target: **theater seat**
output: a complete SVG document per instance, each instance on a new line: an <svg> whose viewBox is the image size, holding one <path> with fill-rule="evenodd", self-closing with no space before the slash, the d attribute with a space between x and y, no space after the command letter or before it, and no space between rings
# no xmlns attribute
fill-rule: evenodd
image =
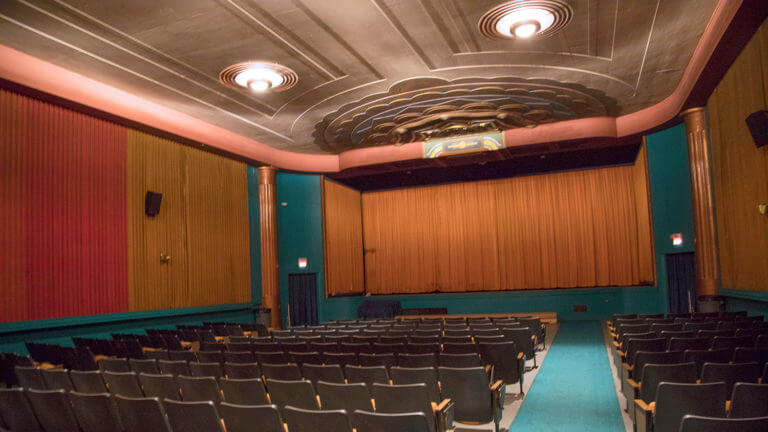
<svg viewBox="0 0 768 432"><path fill-rule="evenodd" d="M339 365L337 365L303 364L302 369L302 373L304 378L312 382L313 384L322 381L336 383L345 383L345 378L342 370Z"/></svg>
<svg viewBox="0 0 768 432"><path fill-rule="evenodd" d="M215 406L213 402L208 401L192 402L184 402L169 400L165 400L163 403L170 425L174 432L224 432L223 426Z"/></svg>
<svg viewBox="0 0 768 432"><path fill-rule="evenodd" d="M176 379L179 384L183 401L212 401L218 405L221 401L221 393L215 377L192 377L180 376Z"/></svg>
<svg viewBox="0 0 768 432"><path fill-rule="evenodd" d="M384 366L351 366L349 365L345 367L345 372L348 382L352 383L361 382L366 384L369 386L375 383L387 384L389 381L387 370Z"/></svg>
<svg viewBox="0 0 768 432"><path fill-rule="evenodd" d="M26 391L27 396L38 420L43 428L48 432L70 432L79 431L79 426L68 397L64 390L37 390L31 389Z"/></svg>
<svg viewBox="0 0 768 432"><path fill-rule="evenodd" d="M19 388L6 389L0 388L0 417L5 421L6 425L11 431L42 432L43 430L38 421L23 389Z"/></svg>
<svg viewBox="0 0 768 432"><path fill-rule="evenodd" d="M290 405L298 408L314 410L320 409L319 403L312 385L309 381L303 381L299 380L293 381L288 381L271 379L267 379L267 388L270 396L273 403L277 405L281 412L284 413L284 408Z"/></svg>
<svg viewBox="0 0 768 432"><path fill-rule="evenodd" d="M739 363L735 364L719 363L705 363L702 370L701 381L703 383L724 382L726 385L726 393L729 398L736 382L757 383L760 376L760 370L757 363Z"/></svg>
<svg viewBox="0 0 768 432"><path fill-rule="evenodd" d="M503 406L504 386L502 380L490 384L486 370L482 367L472 368L461 368L439 367L439 374L442 387L442 397L451 399L455 405L455 420L459 422L476 422L485 423L494 421L496 432L499 432L499 423Z"/></svg>
<svg viewBox="0 0 768 432"><path fill-rule="evenodd" d="M308 410L289 406L284 408L284 417L290 432L351 432L352 428L350 424L350 420L345 410Z"/></svg>
<svg viewBox="0 0 768 432"><path fill-rule="evenodd" d="M768 416L768 384L740 383L734 385L731 397L731 403L728 418L739 418L762 417Z"/></svg>
<svg viewBox="0 0 768 432"><path fill-rule="evenodd" d="M525 359L523 353L517 349L516 345L512 342L504 342L500 343L480 343L479 346L482 359L485 364L490 364L494 369L494 379L500 379L506 384L510 384L519 383L520 395L524 394L523 389L523 378L525 370Z"/></svg>
<svg viewBox="0 0 768 432"><path fill-rule="evenodd" d="M374 384L371 388L371 392L376 404L376 413L407 413L420 412L424 414L426 418L431 432L437 432L437 425L436 414L432 406L432 402L428 393L427 386L421 382L416 384L394 385Z"/></svg>
<svg viewBox="0 0 768 432"><path fill-rule="evenodd" d="M678 432L683 418L686 414L714 417L725 417L726 387L724 383L697 384L690 384L661 382L657 388L655 404L647 405L641 400L635 400L636 420L637 432Z"/></svg>
<svg viewBox="0 0 768 432"><path fill-rule="evenodd" d="M438 381L437 368L430 367L420 368L415 368L393 367L390 371L392 382L397 385L423 383L427 386L428 393L431 401L437 404L442 400Z"/></svg>
<svg viewBox="0 0 768 432"><path fill-rule="evenodd" d="M107 393L97 394L86 394L75 392L69 392L69 399L72 405L74 413L83 432L113 432L123 430L117 411L117 407L114 400L113 396Z"/></svg>
<svg viewBox="0 0 768 432"><path fill-rule="evenodd" d="M685 415L682 421L679 432L763 432L768 431L768 417L737 419L729 419L689 415Z"/></svg>
<svg viewBox="0 0 768 432"><path fill-rule="evenodd" d="M224 363L224 372L227 378L234 379L243 379L260 378L262 375L261 370L258 363Z"/></svg>
<svg viewBox="0 0 768 432"><path fill-rule="evenodd" d="M146 397L156 397L162 400L168 399L173 400L181 400L179 388L176 378L172 375L150 374L140 373L138 376L139 382L143 390Z"/></svg>
<svg viewBox="0 0 768 432"><path fill-rule="evenodd" d="M171 429L160 401L156 398L130 398L117 395L115 399L120 417L122 423L126 432L171 432Z"/></svg>
<svg viewBox="0 0 768 432"><path fill-rule="evenodd" d="M368 412L366 411L357 411L353 413L353 424L357 432L430 432L427 419L423 413L389 414Z"/></svg>
<svg viewBox="0 0 768 432"><path fill-rule="evenodd" d="M285 432L283 425L283 421L276 405L270 405L252 406L240 405L224 402L219 406L219 410L224 421L227 432Z"/></svg>
<svg viewBox="0 0 768 432"><path fill-rule="evenodd" d="M346 410L348 413L357 410L373 411L373 407L367 384L361 383L352 383L348 384L338 383L330 383L321 381L316 384L317 392L323 409L330 410L337 410L341 409Z"/></svg>
<svg viewBox="0 0 768 432"><path fill-rule="evenodd" d="M72 391L74 388L69 375L69 371L65 369L49 369L45 370L40 370L46 384L47 390L55 390L62 389L66 391Z"/></svg>
<svg viewBox="0 0 768 432"><path fill-rule="evenodd" d="M107 393L108 391L99 371L74 371L70 371L70 377L76 391L83 393Z"/></svg>

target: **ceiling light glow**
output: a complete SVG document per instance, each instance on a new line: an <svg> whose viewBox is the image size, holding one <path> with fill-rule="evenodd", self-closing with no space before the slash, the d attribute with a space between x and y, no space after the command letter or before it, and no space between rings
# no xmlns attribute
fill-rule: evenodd
<svg viewBox="0 0 768 432"><path fill-rule="evenodd" d="M554 14L546 10L537 8L524 8L512 11L501 18L496 24L496 28L497 32L507 37L516 37L527 38L544 31L551 27L555 20Z"/></svg>
<svg viewBox="0 0 768 432"><path fill-rule="evenodd" d="M274 63L259 61L252 61L240 63L227 67L221 72L219 77L222 83L238 88L247 89L254 92L263 93L287 90L295 85L298 81L298 77L295 72L281 65Z"/></svg>

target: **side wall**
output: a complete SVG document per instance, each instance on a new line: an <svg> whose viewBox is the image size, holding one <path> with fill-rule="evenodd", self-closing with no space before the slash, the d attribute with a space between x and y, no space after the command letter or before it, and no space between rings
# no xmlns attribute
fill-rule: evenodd
<svg viewBox="0 0 768 432"><path fill-rule="evenodd" d="M729 298L727 307L745 309L768 315L768 215L760 215L757 205L768 203L768 147L757 148L745 122L746 117L755 111L768 109L768 20L759 29L731 67L708 101L713 173L719 253L723 294Z"/></svg>
<svg viewBox="0 0 768 432"><path fill-rule="evenodd" d="M193 322L222 316L238 320L251 320L251 272L249 260L249 229L247 172L245 164L33 98L0 88L0 226L0 351L8 346L21 352L19 341L42 340L64 334L86 335L112 330L174 323L180 319ZM149 219L144 213L144 194L149 190L164 194L159 215ZM160 262L161 253L171 258L167 263Z"/></svg>

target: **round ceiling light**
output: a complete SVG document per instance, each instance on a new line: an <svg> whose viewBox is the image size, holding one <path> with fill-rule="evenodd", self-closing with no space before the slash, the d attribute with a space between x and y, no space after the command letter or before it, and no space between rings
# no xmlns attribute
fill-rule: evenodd
<svg viewBox="0 0 768 432"><path fill-rule="evenodd" d="M483 15L478 24L478 28L483 35L491 39L529 39L549 36L565 27L572 18L573 12L570 6L564 0L514 0L495 7Z"/></svg>
<svg viewBox="0 0 768 432"><path fill-rule="evenodd" d="M225 68L219 75L221 82L234 87L248 89L254 92L262 93L275 92L286 90L294 86L298 80L298 76L294 71L284 66L275 63L259 61L250 61L236 64Z"/></svg>

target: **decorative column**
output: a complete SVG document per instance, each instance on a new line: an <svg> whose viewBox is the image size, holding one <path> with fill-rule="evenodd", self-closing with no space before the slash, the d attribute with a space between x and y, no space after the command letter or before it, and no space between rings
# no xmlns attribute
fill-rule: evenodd
<svg viewBox="0 0 768 432"><path fill-rule="evenodd" d="M260 227L262 283L262 303L263 307L271 309L270 318L270 327L275 328L281 328L281 322L279 283L278 260L277 223L276 187L276 169L271 166L263 166L258 168Z"/></svg>
<svg viewBox="0 0 768 432"><path fill-rule="evenodd" d="M705 108L701 107L685 110L681 114L686 125L692 188L692 198L695 234L695 245L697 288L699 299L706 301L708 297L717 295L719 284L719 273L716 240L715 215L711 169L711 157Z"/></svg>

